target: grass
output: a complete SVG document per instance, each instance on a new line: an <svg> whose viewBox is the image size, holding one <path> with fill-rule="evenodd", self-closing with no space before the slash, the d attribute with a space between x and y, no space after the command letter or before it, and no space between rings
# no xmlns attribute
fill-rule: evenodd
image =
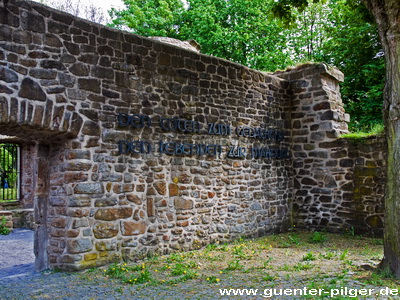
<svg viewBox="0 0 400 300"><path fill-rule="evenodd" d="M384 132L384 125L382 124L376 124L372 126L371 126L370 130L366 131L359 131L346 134L342 135L341 138L347 138L355 140L359 140L374 136L383 134Z"/></svg>
<svg viewBox="0 0 400 300"><path fill-rule="evenodd" d="M327 239L326 235L323 233L319 232L315 231L317 232L313 232L311 236L309 238L309 242L312 243L316 243L314 244L320 243L324 243Z"/></svg>
<svg viewBox="0 0 400 300"><path fill-rule="evenodd" d="M5 216L1 217L0 222L0 234L3 235L8 235L10 233L10 229L7 227L6 226L7 221L5 217L3 217Z"/></svg>
<svg viewBox="0 0 400 300"><path fill-rule="evenodd" d="M241 239L231 244L215 244L209 245L203 249L189 252L177 252L163 256L154 256L135 264L128 263L114 264L105 269L100 268L97 273L110 279L118 281L122 284L143 285L176 285L188 281L194 281L196 285L206 284L215 285L229 285L229 281L233 278L245 281L249 284L256 284L262 281L271 285L283 280L290 281L299 281L303 287L311 284L319 286L330 285L342 286L350 281L356 281L360 284L379 285L383 283L389 286L396 284L395 280L386 273L378 273L364 270L360 265L369 264L373 261L376 266L384 254L381 239L361 237L357 239L347 234L342 235L317 232L291 232L254 239Z"/></svg>

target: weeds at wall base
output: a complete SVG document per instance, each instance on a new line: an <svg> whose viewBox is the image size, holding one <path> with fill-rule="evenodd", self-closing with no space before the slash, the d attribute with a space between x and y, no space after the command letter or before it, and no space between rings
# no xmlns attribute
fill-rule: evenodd
<svg viewBox="0 0 400 300"><path fill-rule="evenodd" d="M6 225L7 221L5 217L4 216L1 218L0 225L0 235L8 235L11 231Z"/></svg>
<svg viewBox="0 0 400 300"><path fill-rule="evenodd" d="M367 284L383 283L388 286L395 284L395 280L391 277L374 272L364 270L360 265L374 263L370 268L374 270L383 256L383 250L375 238L367 238L357 239L346 234L341 235L326 233L293 232L249 240L242 240L236 243L220 245L212 244L201 250L181 253L177 252L164 256L153 256L143 261L139 264L112 264L106 270L99 269L90 273L102 274L110 279L116 279L123 284L142 285L178 285L187 281L193 281L199 284L203 283L220 286L230 279L243 276L256 282L264 282L267 286L272 286L280 282L302 278L310 286L314 285L327 287L341 286L350 280L358 280Z"/></svg>

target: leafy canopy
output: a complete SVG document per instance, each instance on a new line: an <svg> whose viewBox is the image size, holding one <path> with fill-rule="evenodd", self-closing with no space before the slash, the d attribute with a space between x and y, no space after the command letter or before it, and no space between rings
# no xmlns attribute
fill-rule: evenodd
<svg viewBox="0 0 400 300"><path fill-rule="evenodd" d="M384 76L384 61L382 56L377 55L381 50L376 27L371 23L372 18L359 0L278 0L187 0L184 5L181 0L124 0L126 8L120 11L113 9L111 15L113 20L111 26L130 30L134 33L146 36L165 36L182 40L193 39L199 43L203 53L221 57L262 71L273 71L303 62L325 62L339 67L345 73L345 81L342 85L342 95L346 108L352 118L351 127L358 130L382 122L381 111Z"/></svg>

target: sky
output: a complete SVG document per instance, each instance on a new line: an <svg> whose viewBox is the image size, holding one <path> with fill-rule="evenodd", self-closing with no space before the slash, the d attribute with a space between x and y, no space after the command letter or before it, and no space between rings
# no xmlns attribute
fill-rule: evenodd
<svg viewBox="0 0 400 300"><path fill-rule="evenodd" d="M122 0L32 0L38 2L43 2L46 4L53 4L49 6L54 6L54 4L60 4L60 5L66 2L66 1L70 1L75 4L79 2L81 7L90 6L91 4L95 4L95 6L101 8L104 14L104 15L107 19L109 18L108 11L109 10L113 7L119 9L120 9L124 8L124 4ZM85 16L80 16L83 17Z"/></svg>
<svg viewBox="0 0 400 300"><path fill-rule="evenodd" d="M96 5L100 7L107 13L107 11L113 7L118 8L122 8L124 7L123 2L122 0L99 0L95 1L91 0L80 0L82 4L86 5L84 4L96 3Z"/></svg>

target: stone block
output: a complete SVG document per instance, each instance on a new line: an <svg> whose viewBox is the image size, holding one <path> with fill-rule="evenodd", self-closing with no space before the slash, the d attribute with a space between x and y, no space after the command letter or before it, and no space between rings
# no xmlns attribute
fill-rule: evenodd
<svg viewBox="0 0 400 300"><path fill-rule="evenodd" d="M89 160L91 158L91 154L90 151L86 150L70 150L66 152L66 158L71 160L74 159L85 159ZM71 175L75 176L74 180L81 181L83 179L88 177L87 174L83 173L80 173L76 174L69 174L70 177ZM65 177L68 177L66 174Z"/></svg>
<svg viewBox="0 0 400 300"><path fill-rule="evenodd" d="M101 130L99 124L96 122L90 121L86 121L83 126L82 129L82 134L88 135L91 136L100 136L101 132Z"/></svg>
<svg viewBox="0 0 400 300"><path fill-rule="evenodd" d="M142 221L138 222L127 221L123 221L121 224L121 230L123 235L127 236L143 234L146 232L147 226L146 222Z"/></svg>
<svg viewBox="0 0 400 300"><path fill-rule="evenodd" d="M100 241L95 243L95 247L97 251L115 251L117 249L117 245L115 241L111 240L112 241Z"/></svg>
<svg viewBox="0 0 400 300"><path fill-rule="evenodd" d="M66 69L64 65L61 61L55 60L42 60L40 64L40 67L44 69L54 69L62 71Z"/></svg>
<svg viewBox="0 0 400 300"><path fill-rule="evenodd" d="M89 219L87 218L78 218L80 219L75 219L72 224L72 228L75 229L83 227L88 227L89 225Z"/></svg>
<svg viewBox="0 0 400 300"><path fill-rule="evenodd" d="M306 185L317 186L318 184L319 183L312 178L306 177L307 178L303 178L301 181L302 184Z"/></svg>
<svg viewBox="0 0 400 300"><path fill-rule="evenodd" d="M68 206L71 207L87 207L91 205L91 200L89 197L81 196L79 197L69 197L68 200Z"/></svg>
<svg viewBox="0 0 400 300"><path fill-rule="evenodd" d="M14 92L13 90L2 84L0 84L0 92L6 94L13 94Z"/></svg>
<svg viewBox="0 0 400 300"><path fill-rule="evenodd" d="M95 238L100 239L106 239L114 237L119 233L119 227L117 223L107 222L97 222L93 227L93 231Z"/></svg>
<svg viewBox="0 0 400 300"><path fill-rule="evenodd" d="M91 253L89 254L85 254L84 257L84 261L92 261L97 259L98 258L98 254L96 253Z"/></svg>
<svg viewBox="0 0 400 300"><path fill-rule="evenodd" d="M31 12L24 12L26 13L21 16L21 26L23 30L28 31L40 33L45 33L46 28L45 21L43 17L38 15Z"/></svg>
<svg viewBox="0 0 400 300"><path fill-rule="evenodd" d="M21 83L20 89L18 93L19 97L26 98L32 100L43 101L43 102L47 100L47 97L45 93L39 84L31 79L32 78L24 78Z"/></svg>
<svg viewBox="0 0 400 300"><path fill-rule="evenodd" d="M179 186L177 184L171 183L169 185L169 195L170 197L174 197L179 195Z"/></svg>
<svg viewBox="0 0 400 300"><path fill-rule="evenodd" d="M100 80L96 79L89 79L79 78L78 81L78 85L79 89L89 91L96 93L101 93L101 84Z"/></svg>
<svg viewBox="0 0 400 300"><path fill-rule="evenodd" d="M104 199L97 199L95 202L95 207L106 207L113 206L117 205L118 201L116 198L106 198Z"/></svg>
<svg viewBox="0 0 400 300"><path fill-rule="evenodd" d="M55 218L51 220L51 225L52 227L61 228L66 228L66 227L68 220L64 217L57 217L59 218Z"/></svg>
<svg viewBox="0 0 400 300"><path fill-rule="evenodd" d="M313 108L314 111L318 111L322 110L331 109L331 103L327 101L323 102L321 102L314 105Z"/></svg>
<svg viewBox="0 0 400 300"><path fill-rule="evenodd" d="M127 200L134 203L138 205L141 205L142 203L142 201L140 197L135 194L127 194L126 196Z"/></svg>
<svg viewBox="0 0 400 300"><path fill-rule="evenodd" d="M343 167L353 167L354 165L354 160L352 159L341 159L339 163L340 166Z"/></svg>
<svg viewBox="0 0 400 300"><path fill-rule="evenodd" d="M67 242L67 252L70 254L75 254L87 252L91 251L93 249L93 245L92 244L91 239L87 238L80 238L78 239L69 239Z"/></svg>
<svg viewBox="0 0 400 300"><path fill-rule="evenodd" d="M104 193L104 188L103 184L99 183L78 183L74 188L74 193L79 194L100 194Z"/></svg>
<svg viewBox="0 0 400 300"><path fill-rule="evenodd" d="M69 71L73 74L77 76L88 76L89 74L89 67L85 64L79 62L74 64L69 68Z"/></svg>
<svg viewBox="0 0 400 300"><path fill-rule="evenodd" d="M4 81L8 83L17 82L18 80L18 74L10 69L3 66L0 66L0 80Z"/></svg>
<svg viewBox="0 0 400 300"><path fill-rule="evenodd" d="M193 209L194 205L193 201L181 198L178 198L174 200L174 205L176 210L186 210Z"/></svg>
<svg viewBox="0 0 400 300"><path fill-rule="evenodd" d="M101 208L97 210L94 217L98 220L111 221L121 219L125 219L131 217L133 212L133 209L129 207L121 207L117 208Z"/></svg>
<svg viewBox="0 0 400 300"><path fill-rule="evenodd" d="M91 75L96 78L109 79L113 79L114 77L114 72L112 69L104 67L97 66L93 66L91 69Z"/></svg>
<svg viewBox="0 0 400 300"><path fill-rule="evenodd" d="M153 184L158 193L158 194L162 195L166 195L166 193L167 187L166 182L162 181L158 181Z"/></svg>
<svg viewBox="0 0 400 300"><path fill-rule="evenodd" d="M146 202L147 213L148 217L151 217L155 215L155 210L154 199L149 197L147 197Z"/></svg>

